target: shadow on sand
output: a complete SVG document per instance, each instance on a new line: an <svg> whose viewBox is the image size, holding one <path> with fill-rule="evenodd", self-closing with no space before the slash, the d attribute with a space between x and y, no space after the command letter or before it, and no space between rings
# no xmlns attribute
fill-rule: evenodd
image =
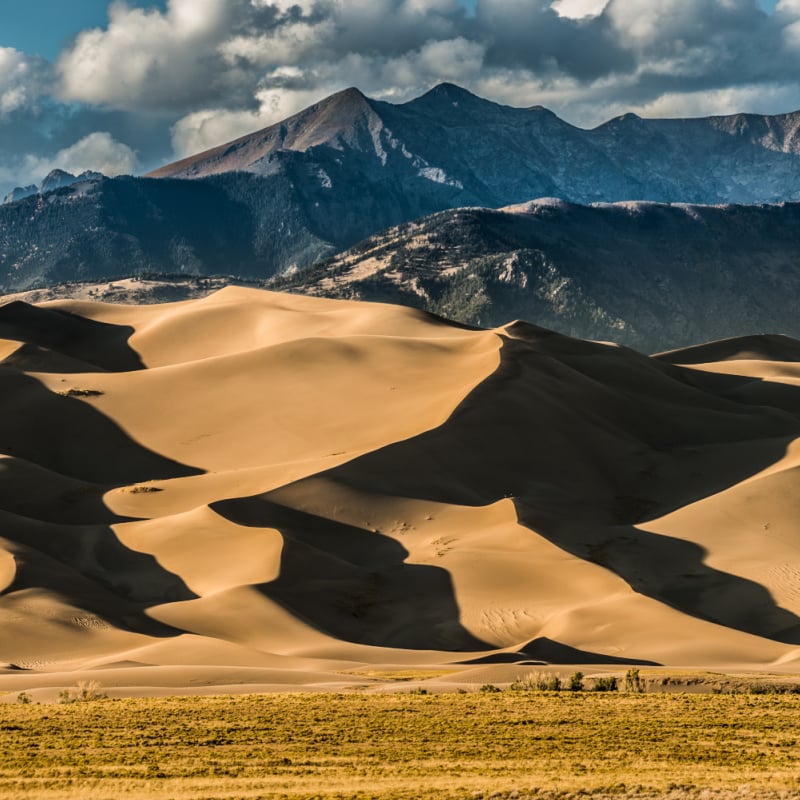
<svg viewBox="0 0 800 800"><path fill-rule="evenodd" d="M267 495L219 502L212 506L215 512L238 525L276 528L284 538L279 578L259 587L263 593L318 629L343 640L364 644L398 648L478 651L492 649L490 645L472 636L459 622L459 611L449 573L437 567L405 563L408 552L391 537L292 509L269 500Z"/></svg>
<svg viewBox="0 0 800 800"><path fill-rule="evenodd" d="M726 375L699 374L621 348L570 339L520 323L504 341L499 369L473 390L442 426L361 457L324 474L357 491L472 506L488 505L506 497L513 499L520 522L565 551L610 568L638 592L695 617L785 643L800 644L800 617L777 605L769 591L759 583L708 566L704 549L692 543L632 527L736 484L779 460L800 433L800 389L780 386L778 407L765 402L776 393L774 384L750 381L746 400L730 394L742 381Z"/></svg>
<svg viewBox="0 0 800 800"><path fill-rule="evenodd" d="M128 343L132 328L100 323L55 310L14 303L0 307L0 335L26 344L0 364L0 454L13 457L3 460L0 475L0 522L3 534L16 561L16 576L0 597L27 590L43 590L122 629L155 636L173 636L182 632L149 618L144 612L153 605L196 597L179 577L163 568L154 557L126 548L109 525L122 519L105 507L102 494L110 488L155 479L167 479L202 474L199 470L164 457L135 442L117 424L91 405L91 400L52 392L22 369L59 373L78 366L89 384L92 372L137 370L145 367ZM67 518L72 524L56 524Z"/></svg>

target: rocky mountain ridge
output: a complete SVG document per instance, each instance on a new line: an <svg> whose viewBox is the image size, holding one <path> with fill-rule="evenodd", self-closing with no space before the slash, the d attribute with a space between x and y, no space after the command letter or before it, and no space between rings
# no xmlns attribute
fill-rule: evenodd
<svg viewBox="0 0 800 800"><path fill-rule="evenodd" d="M800 199L800 113L769 117L746 115L683 120L646 120L627 114L589 131L573 127L542 107L514 108L487 101L451 84L442 84L416 100L398 105L370 99L354 88L332 96L279 124L155 171L150 177L82 180L0 206L0 292L11 293L73 280L99 281L147 273L230 275L257 282L294 274L381 231L446 209L467 207L498 208L550 195L577 204L637 199L701 204L758 203Z"/></svg>
<svg viewBox="0 0 800 800"><path fill-rule="evenodd" d="M271 281L270 286L304 294L406 304L467 324L492 327L520 318L576 337L609 340L651 352L737 335L779 332L800 338L796 312L785 300L800 289L800 204L706 206L633 202L581 206L556 199L543 199L498 210L473 208L446 211L383 232L309 270Z"/></svg>
<svg viewBox="0 0 800 800"><path fill-rule="evenodd" d="M408 186L421 180L440 185L442 196L452 198L451 206L481 205L498 206L542 196L557 196L577 203L626 200L709 203L725 202L750 203L800 199L800 112L774 116L743 114L692 119L644 119L629 113L590 130L578 129L543 107L517 108L482 99L453 84L441 84L417 99L399 105L368 99L356 88L347 89L278 124L154 171L150 176L193 178L239 170L267 176L285 169L287 161L296 160L316 164L316 179L323 188L334 189L327 164L357 157L368 159L362 166Z"/></svg>
<svg viewBox="0 0 800 800"><path fill-rule="evenodd" d="M99 180L105 177L102 173L88 170L75 175L60 169L53 169L45 176L38 186L33 184L15 188L4 197L2 204L4 205L13 203L33 195L42 195L77 183L95 181Z"/></svg>
<svg viewBox="0 0 800 800"><path fill-rule="evenodd" d="M269 279L151 274L105 281L69 282L4 297L33 303L64 298L131 304L175 301L200 297L231 284L333 298L388 302L419 308L468 325L495 327L518 318L577 337L612 341L650 352L739 335L784 333L800 339L800 329L793 306L785 301L800 289L800 204L701 206L683 204L625 203L581 206L554 199L543 199L498 210L475 208L449 210L384 231L307 270Z"/></svg>

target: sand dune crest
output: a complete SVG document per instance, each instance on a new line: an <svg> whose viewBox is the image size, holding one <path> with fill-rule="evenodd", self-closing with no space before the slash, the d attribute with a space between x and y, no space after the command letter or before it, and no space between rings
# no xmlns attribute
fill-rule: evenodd
<svg viewBox="0 0 800 800"><path fill-rule="evenodd" d="M201 678L220 683L341 685L367 664L464 664L467 671L495 661L557 661L790 669L800 661L800 573L795 567L800 542L793 488L800 457L800 344L784 337L749 337L648 357L614 345L574 340L519 321L491 331L472 330L408 309L228 288L200 300L144 308L62 301L35 307L16 302L0 308L0 492L0 622L9 633L0 646L0 661L34 670L44 686L68 669L103 674L115 685L171 686ZM0 688L23 680L13 669L0 677Z"/></svg>

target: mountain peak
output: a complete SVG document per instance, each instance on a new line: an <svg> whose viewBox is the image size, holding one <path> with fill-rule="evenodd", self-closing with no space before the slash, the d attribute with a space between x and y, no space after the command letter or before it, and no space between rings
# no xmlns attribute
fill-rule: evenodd
<svg viewBox="0 0 800 800"><path fill-rule="evenodd" d="M199 177L231 171L249 171L259 174L270 174L272 157L280 151L295 151L304 152L321 145L340 146L339 142L353 137L356 129L375 114L372 102L357 87L349 87L319 101L280 122L148 173L147 177Z"/></svg>
<svg viewBox="0 0 800 800"><path fill-rule="evenodd" d="M105 178L103 174L95 171L87 170L76 176L64 170L56 168L52 170L44 177L39 186L33 184L22 187L17 187L7 194L1 204L6 205L36 194L43 194L84 181L95 181Z"/></svg>
<svg viewBox="0 0 800 800"><path fill-rule="evenodd" d="M411 101L408 105L415 104L431 105L431 103L442 104L448 103L457 106L469 104L484 106L497 104L491 101L484 99L453 83L445 82L438 84L421 96Z"/></svg>
<svg viewBox="0 0 800 800"><path fill-rule="evenodd" d="M7 205L38 193L38 187L32 184L21 187L16 187L6 194L2 202L3 205Z"/></svg>
<svg viewBox="0 0 800 800"><path fill-rule="evenodd" d="M335 117L342 121L346 119L353 120L357 115L373 110L369 99L356 87L349 87L322 100L305 110L292 119L303 120L305 125L314 124L327 117ZM287 119L287 123L292 121Z"/></svg>
<svg viewBox="0 0 800 800"><path fill-rule="evenodd" d="M69 185L76 181L76 176L61 169L56 168L50 171L41 182L40 187L40 193L44 194L49 191Z"/></svg>
<svg viewBox="0 0 800 800"><path fill-rule="evenodd" d="M78 175L74 175L61 169L53 169L42 181L38 190L40 194L44 194L53 190L69 186L79 182L88 181L96 181L105 177L102 173L90 170L85 170Z"/></svg>
<svg viewBox="0 0 800 800"><path fill-rule="evenodd" d="M593 129L596 132L603 132L623 130L636 130L641 127L641 124L647 125L648 121L643 119L635 113L628 112L612 118L600 124Z"/></svg>
<svg viewBox="0 0 800 800"><path fill-rule="evenodd" d="M358 87L350 86L332 95L327 99L331 99L339 97L362 101L366 101L367 99L363 92Z"/></svg>
<svg viewBox="0 0 800 800"><path fill-rule="evenodd" d="M634 112L627 112L611 119L605 124L626 123L631 123L641 121L642 118Z"/></svg>
<svg viewBox="0 0 800 800"><path fill-rule="evenodd" d="M369 99L356 87L349 87L325 98L312 106L311 109L320 110L330 107L347 108L352 108L356 109L369 105Z"/></svg>
<svg viewBox="0 0 800 800"><path fill-rule="evenodd" d="M465 121L487 120L508 107L480 97L457 85L445 82L437 85L424 94L402 105L404 109L436 118L442 121L447 121L458 124Z"/></svg>
<svg viewBox="0 0 800 800"><path fill-rule="evenodd" d="M450 82L441 82L429 90L424 96L439 96L448 98L457 97L468 97L476 99L481 99L464 88Z"/></svg>

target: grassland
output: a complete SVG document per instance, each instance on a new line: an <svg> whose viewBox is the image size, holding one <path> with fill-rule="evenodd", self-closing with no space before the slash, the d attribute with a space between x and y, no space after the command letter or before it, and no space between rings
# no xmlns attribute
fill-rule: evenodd
<svg viewBox="0 0 800 800"><path fill-rule="evenodd" d="M498 693L420 694L303 694L101 700L63 704L0 704L0 798L175 798L460 798L670 797L739 798L800 796L800 697L793 695L735 695L548 693L502 691Z"/></svg>

